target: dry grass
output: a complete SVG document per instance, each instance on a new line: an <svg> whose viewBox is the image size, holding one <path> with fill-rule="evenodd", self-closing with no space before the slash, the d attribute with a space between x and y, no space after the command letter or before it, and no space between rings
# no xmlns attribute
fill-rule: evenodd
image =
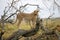
<svg viewBox="0 0 60 40"><path fill-rule="evenodd" d="M3 34L4 39L8 38L10 34L11 35L14 31L18 30L18 28L15 23L14 25L13 25L9 23L8 22L5 26L5 31L6 31L4 35ZM47 27L46 25L46 21L45 19L43 23L44 25L44 26L52 29L56 27L58 25L60 25L60 19L52 19L54 20L53 22L51 18L51 21L50 19L48 20L47 21ZM30 30L31 29L30 25L25 23L26 22L22 22L19 28L20 29L26 30ZM39 30L36 35L35 35L31 37L35 37L34 38L42 34L43 31L41 30ZM21 39L22 40L24 37Z"/></svg>

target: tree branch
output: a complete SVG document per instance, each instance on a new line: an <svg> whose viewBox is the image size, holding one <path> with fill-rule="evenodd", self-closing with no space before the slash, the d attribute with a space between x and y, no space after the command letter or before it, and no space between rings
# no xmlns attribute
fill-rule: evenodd
<svg viewBox="0 0 60 40"><path fill-rule="evenodd" d="M54 2L59 8L60 6L56 1L57 0L54 0Z"/></svg>

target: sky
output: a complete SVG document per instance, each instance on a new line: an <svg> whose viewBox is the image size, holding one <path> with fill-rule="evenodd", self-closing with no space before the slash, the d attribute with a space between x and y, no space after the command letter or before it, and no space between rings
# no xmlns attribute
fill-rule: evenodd
<svg viewBox="0 0 60 40"><path fill-rule="evenodd" d="M17 6L16 5L17 9L19 6L24 5L28 3L29 4L35 4L39 5L40 8L43 8L41 9L40 10L39 14L38 14L40 18L47 18L51 15L54 13L52 12L56 13L52 16L55 17L60 17L60 11L59 13L58 8L55 4L54 8L54 12L53 9L53 0L48 0L50 1L44 0L21 0L16 4ZM8 6L8 4L6 4L11 2L11 0L0 0L0 19L2 14L3 16L3 11L6 6ZM24 11L25 12L30 13L34 11L32 10L34 10L38 7L34 6L27 6ZM58 0L57 1L58 5L60 1ZM49 10L50 8L50 12ZM21 1L21 2L20 3L20 1ZM44 6L44 4L45 4L45 5Z"/></svg>

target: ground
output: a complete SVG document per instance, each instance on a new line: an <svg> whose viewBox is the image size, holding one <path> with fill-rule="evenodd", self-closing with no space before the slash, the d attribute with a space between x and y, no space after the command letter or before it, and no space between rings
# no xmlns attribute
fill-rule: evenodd
<svg viewBox="0 0 60 40"><path fill-rule="evenodd" d="M56 28L57 25L60 25L60 18L49 19L47 20L45 19L43 20L43 25L44 25L44 27L47 27L48 29L53 29ZM18 27L16 26L16 24L10 24L10 23L8 23L5 25L5 30L6 32L4 34L3 37L5 39L9 37L9 35L11 35L12 33L15 32L16 30L18 30ZM19 29L23 29L23 30L31 30L31 28L29 24L26 24L25 22L22 22L20 26ZM32 38L34 39L35 38L39 37L40 35L42 35L43 31L41 29L37 32L37 34L31 37ZM23 37L20 40L24 40L25 39L25 37ZM46 21L48 22L46 23ZM47 25L46 25L47 24ZM45 39L44 40L45 40ZM53 39L52 40L53 40Z"/></svg>

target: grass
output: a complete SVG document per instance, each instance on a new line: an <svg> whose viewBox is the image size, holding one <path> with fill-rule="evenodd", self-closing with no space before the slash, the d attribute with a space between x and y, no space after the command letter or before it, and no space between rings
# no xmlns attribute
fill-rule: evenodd
<svg viewBox="0 0 60 40"><path fill-rule="evenodd" d="M3 36L4 39L8 38L11 34L19 29L27 30L30 30L31 29L30 25L29 25L24 22L22 22L20 26L19 27L19 28L16 26L18 24L11 24L9 23L5 24L5 31L6 31Z"/></svg>
<svg viewBox="0 0 60 40"><path fill-rule="evenodd" d="M14 31L18 30L18 26L17 28L16 24L13 25L9 23L8 22L5 26L5 31L6 31L4 35L3 34L4 39L8 38ZM47 26L46 24L46 20L44 19L43 23L44 27L46 27L50 29L50 28L53 29L58 25L60 25L60 19L48 19L47 22ZM30 25L25 23L26 22L22 22L19 28L20 29L27 30L31 30L31 29ZM31 37L36 37L42 34L43 31L41 30L39 30L36 35L35 35ZM53 20L53 21L52 22L52 20Z"/></svg>

